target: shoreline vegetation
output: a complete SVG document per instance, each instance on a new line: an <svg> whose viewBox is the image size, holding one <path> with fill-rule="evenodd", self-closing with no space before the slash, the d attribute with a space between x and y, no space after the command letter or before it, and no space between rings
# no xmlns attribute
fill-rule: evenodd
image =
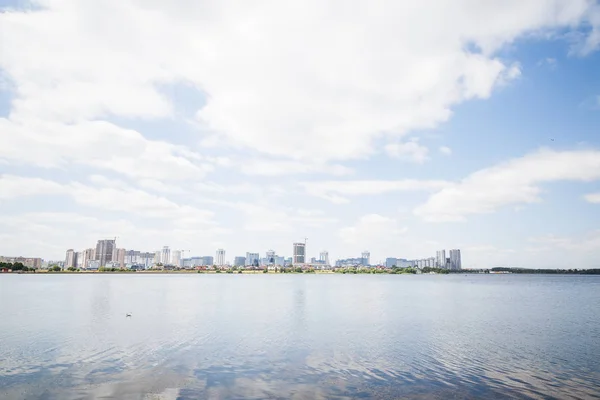
<svg viewBox="0 0 600 400"><path fill-rule="evenodd" d="M0 263L0 273L84 274L129 274L133 273L140 274L237 274L407 274L411 275L416 274L558 274L581 275L600 275L600 269L535 269L504 267L497 267L489 269L471 269L451 270L427 267L421 269L408 267L402 268L394 266L390 268L382 267L333 267L329 269L320 269L296 267L272 267L268 268L260 267L198 267L190 269L178 268L162 268L139 270L134 269L102 268L95 270L82 270L71 267L64 269L57 265L51 266L47 269L32 269L20 263Z"/></svg>

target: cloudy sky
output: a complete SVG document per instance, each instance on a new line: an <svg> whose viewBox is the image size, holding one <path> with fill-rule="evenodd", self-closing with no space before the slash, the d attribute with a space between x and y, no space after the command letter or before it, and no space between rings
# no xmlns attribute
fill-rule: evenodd
<svg viewBox="0 0 600 400"><path fill-rule="evenodd" d="M292 242L307 239L309 257L327 248L332 259L358 256L362 250L370 250L374 262L388 257L419 258L433 256L437 249L461 248L464 266L600 267L600 3L589 0L497 0L343 1L119 0L0 0L0 255L62 259L67 248L83 249L94 246L97 239L117 237L119 248L153 251L165 245L197 255L213 255L218 247L225 247L228 261L237 255L274 249L280 255L291 256Z"/></svg>

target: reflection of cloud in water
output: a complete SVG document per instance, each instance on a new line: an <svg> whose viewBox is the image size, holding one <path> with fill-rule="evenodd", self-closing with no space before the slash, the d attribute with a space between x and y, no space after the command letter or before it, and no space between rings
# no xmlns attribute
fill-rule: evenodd
<svg viewBox="0 0 600 400"><path fill-rule="evenodd" d="M583 284L571 289L566 283L577 277L559 280L536 276L538 287L533 289L519 277L510 277L509 285L493 277L426 276L422 277L386 276L106 276L96 277L68 277L82 283L73 287L71 280L53 295L77 288L80 303L72 305L73 292L60 299L61 309L50 305L55 303L25 303L19 315L6 311L9 329L5 337L0 368L0 398L88 399L104 396L122 399L186 399L209 398L289 399L404 398L410 399L497 398L597 397L600 373L595 356L600 349L592 334L575 336L583 323L587 332L598 332L599 322L593 317L596 292ZM124 311L133 311L133 318L124 318ZM57 275L38 279L63 279Z"/></svg>

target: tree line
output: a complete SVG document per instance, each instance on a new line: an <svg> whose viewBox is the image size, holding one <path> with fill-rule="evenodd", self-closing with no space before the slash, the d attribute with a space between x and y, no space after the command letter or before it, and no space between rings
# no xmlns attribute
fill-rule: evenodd
<svg viewBox="0 0 600 400"><path fill-rule="evenodd" d="M28 271L31 269L22 263L20 262L10 263L4 262L0 262L0 269L10 269L14 271Z"/></svg>

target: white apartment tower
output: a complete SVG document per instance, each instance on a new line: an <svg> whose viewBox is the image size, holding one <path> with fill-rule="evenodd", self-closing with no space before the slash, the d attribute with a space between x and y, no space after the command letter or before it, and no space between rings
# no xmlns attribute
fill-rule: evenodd
<svg viewBox="0 0 600 400"><path fill-rule="evenodd" d="M119 264L119 268L125 268L125 261L126 249L122 248L118 249L117 248L117 253L116 260Z"/></svg>
<svg viewBox="0 0 600 400"><path fill-rule="evenodd" d="M461 254L459 249L453 249L449 251L450 265L450 269L453 270L459 270L462 268L461 261Z"/></svg>
<svg viewBox="0 0 600 400"><path fill-rule="evenodd" d="M163 246L163 248L161 254L160 261L161 261L163 265L171 264L171 254L170 250L168 246Z"/></svg>
<svg viewBox="0 0 600 400"><path fill-rule="evenodd" d="M324 250L320 252L320 256L319 259L322 263L326 265L330 265L328 251Z"/></svg>
<svg viewBox="0 0 600 400"><path fill-rule="evenodd" d="M225 264L225 250L223 249L218 249L216 253L216 265L219 266L224 266Z"/></svg>
<svg viewBox="0 0 600 400"><path fill-rule="evenodd" d="M445 268L446 266L446 254L445 250L440 250L436 252L436 266L439 268Z"/></svg>
<svg viewBox="0 0 600 400"><path fill-rule="evenodd" d="M77 267L77 259L76 255L77 253L72 249L68 249L66 252L66 256L64 268L75 267Z"/></svg>
<svg viewBox="0 0 600 400"><path fill-rule="evenodd" d="M294 243L293 246L293 263L294 265L301 264L305 264L306 262L306 243Z"/></svg>
<svg viewBox="0 0 600 400"><path fill-rule="evenodd" d="M181 251L177 250L175 250L172 252L172 256L171 260L173 265L179 267L181 266Z"/></svg>
<svg viewBox="0 0 600 400"><path fill-rule="evenodd" d="M363 251L361 255L362 260L362 264L366 266L370 265L370 252L368 251Z"/></svg>
<svg viewBox="0 0 600 400"><path fill-rule="evenodd" d="M116 239L110 240L98 240L96 248L95 256L95 260L99 261L101 267L105 266L109 262L114 261L116 257Z"/></svg>
<svg viewBox="0 0 600 400"><path fill-rule="evenodd" d="M95 250L97 249L92 248L88 248L82 252L83 256L81 262L78 258L78 264L82 265L81 266L80 268L88 268L88 266L89 262L95 260Z"/></svg>

